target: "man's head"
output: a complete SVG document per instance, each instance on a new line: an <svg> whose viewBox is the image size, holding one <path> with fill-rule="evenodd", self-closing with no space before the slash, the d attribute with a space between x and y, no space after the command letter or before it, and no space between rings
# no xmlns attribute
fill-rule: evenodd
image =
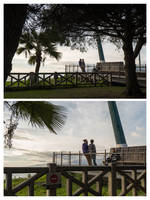
<svg viewBox="0 0 150 200"><path fill-rule="evenodd" d="M92 139L90 141L92 145L94 142L94 140Z"/></svg>
<svg viewBox="0 0 150 200"><path fill-rule="evenodd" d="M86 139L83 140L84 143L88 143L88 140Z"/></svg>

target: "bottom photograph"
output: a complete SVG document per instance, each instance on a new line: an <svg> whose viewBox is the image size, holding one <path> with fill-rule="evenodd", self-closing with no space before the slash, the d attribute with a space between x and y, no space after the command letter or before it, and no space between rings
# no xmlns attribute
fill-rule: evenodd
<svg viewBox="0 0 150 200"><path fill-rule="evenodd" d="M53 100L49 101L4 101L4 196L146 196L146 105L145 101L90 101L76 100L72 101L66 100Z"/></svg>

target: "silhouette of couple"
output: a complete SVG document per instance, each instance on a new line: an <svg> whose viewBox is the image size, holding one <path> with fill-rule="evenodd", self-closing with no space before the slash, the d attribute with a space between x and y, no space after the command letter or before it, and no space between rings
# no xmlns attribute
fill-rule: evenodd
<svg viewBox="0 0 150 200"><path fill-rule="evenodd" d="M79 61L79 65L81 69L82 72L85 72L85 64L84 59L80 59Z"/></svg>
<svg viewBox="0 0 150 200"><path fill-rule="evenodd" d="M82 149L83 153L85 156L87 160L88 164L88 165L92 165L92 161L93 163L93 165L97 165L96 160L96 147L94 143L94 140L92 139L91 138L89 146L88 144L88 140L86 139L83 140Z"/></svg>

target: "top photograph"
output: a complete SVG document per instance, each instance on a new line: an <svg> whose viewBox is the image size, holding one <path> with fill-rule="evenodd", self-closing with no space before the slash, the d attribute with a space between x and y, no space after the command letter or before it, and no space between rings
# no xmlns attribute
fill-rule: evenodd
<svg viewBox="0 0 150 200"><path fill-rule="evenodd" d="M121 99L146 99L146 11L146 4L3 4L4 12L4 98L39 99L52 99L60 98L62 99L71 98L109 99L114 98Z"/></svg>

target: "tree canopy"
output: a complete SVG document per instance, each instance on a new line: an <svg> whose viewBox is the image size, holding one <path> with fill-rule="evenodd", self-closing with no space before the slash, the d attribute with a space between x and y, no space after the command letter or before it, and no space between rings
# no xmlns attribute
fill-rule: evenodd
<svg viewBox="0 0 150 200"><path fill-rule="evenodd" d="M90 37L88 36L94 37L100 35L103 37L110 37L110 40L114 42L118 40L126 41L129 36L139 47L139 43L142 45L146 43L146 4L55 4L53 5L49 5L49 10L48 8L44 10L42 19L42 26L47 29L57 29L60 33L65 35L67 39L68 38L72 39L72 41L80 37L81 38ZM137 50L136 56L137 56Z"/></svg>
<svg viewBox="0 0 150 200"><path fill-rule="evenodd" d="M97 37L98 34L101 37L106 37L112 42L116 44L121 46L124 52L125 69L127 89L127 95L132 96L141 94L140 88L138 84L136 74L135 59L138 55L142 47L146 42L146 4L56 4L48 6L50 8L45 9L43 13L42 24L43 28L48 29L55 29L66 37L67 41L69 39L71 46L76 46L86 40L86 38ZM136 47L134 49L133 43Z"/></svg>

